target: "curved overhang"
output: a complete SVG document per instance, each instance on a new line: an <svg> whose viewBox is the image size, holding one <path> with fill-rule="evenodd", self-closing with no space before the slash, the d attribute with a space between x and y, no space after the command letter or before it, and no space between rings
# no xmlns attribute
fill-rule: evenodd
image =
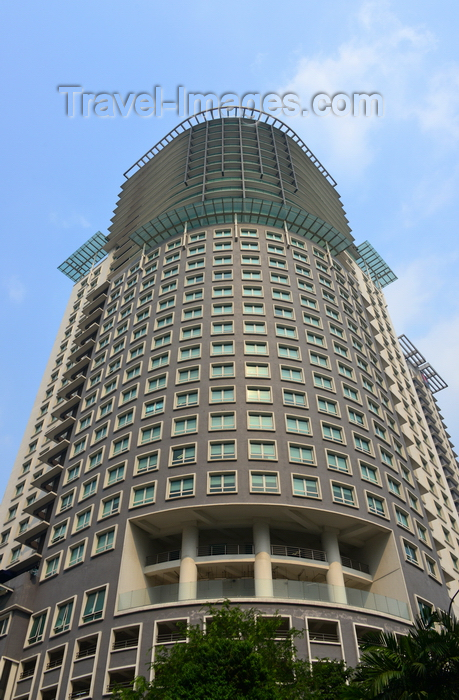
<svg viewBox="0 0 459 700"><path fill-rule="evenodd" d="M346 249L355 254L354 240L332 177L294 131L278 119L261 112L243 109L224 114L220 111L203 112L182 122L132 166L125 174L127 179L122 188L105 249L116 253L113 270L137 253L140 247L150 248L169 237L198 227L231 223L262 224L284 228L326 247L334 254Z"/></svg>

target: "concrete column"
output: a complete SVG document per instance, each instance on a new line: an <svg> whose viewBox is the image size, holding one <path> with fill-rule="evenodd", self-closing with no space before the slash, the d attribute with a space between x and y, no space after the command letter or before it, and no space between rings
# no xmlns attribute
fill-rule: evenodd
<svg viewBox="0 0 459 700"><path fill-rule="evenodd" d="M273 597L271 554L270 531L268 523L262 520L255 520L253 526L253 532L255 559L254 569L255 587L255 593L256 597Z"/></svg>
<svg viewBox="0 0 459 700"><path fill-rule="evenodd" d="M343 572L338 540L337 536L339 531L333 528L324 528L322 535L322 545L326 553L329 568L327 574L327 584L334 586L333 590L334 602L347 603Z"/></svg>
<svg viewBox="0 0 459 700"><path fill-rule="evenodd" d="M182 531L181 561L180 566L179 591L179 600L194 600L197 596L197 566L195 562L199 540L199 534L197 526L191 523L184 525Z"/></svg>

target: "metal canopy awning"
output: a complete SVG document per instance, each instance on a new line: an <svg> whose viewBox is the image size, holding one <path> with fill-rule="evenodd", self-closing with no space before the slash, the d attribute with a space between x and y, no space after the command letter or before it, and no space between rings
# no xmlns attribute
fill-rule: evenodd
<svg viewBox="0 0 459 700"><path fill-rule="evenodd" d="M360 268L380 287L384 287L397 279L396 275L368 241L366 241L356 247L360 256L356 261Z"/></svg>
<svg viewBox="0 0 459 700"><path fill-rule="evenodd" d="M101 260L106 256L106 252L103 248L107 242L106 236L99 231L89 239L57 268L76 283L91 270L92 266Z"/></svg>

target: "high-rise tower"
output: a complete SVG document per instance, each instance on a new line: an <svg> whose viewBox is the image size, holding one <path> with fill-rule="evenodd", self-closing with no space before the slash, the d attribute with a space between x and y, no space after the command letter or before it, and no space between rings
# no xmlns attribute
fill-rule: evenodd
<svg viewBox="0 0 459 700"><path fill-rule="evenodd" d="M432 397L433 379L396 338L381 289L396 277L368 242L355 245L333 179L295 133L271 116L252 112L246 116L198 115L176 128L127 172L108 237L97 233L59 268L75 282L1 510L0 692L5 700L100 698L117 682L130 683L137 674L145 674L157 646L182 640L176 621L197 619L205 602L226 599L270 613L280 611L283 629L294 626L307 632L298 645L305 656L341 658L356 665L360 636L374 628L406 633L415 616L432 606L446 609L458 586L457 463Z"/></svg>

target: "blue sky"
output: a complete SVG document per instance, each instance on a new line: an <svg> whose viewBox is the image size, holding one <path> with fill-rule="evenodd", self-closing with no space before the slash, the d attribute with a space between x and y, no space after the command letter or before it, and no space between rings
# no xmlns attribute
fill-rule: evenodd
<svg viewBox="0 0 459 700"><path fill-rule="evenodd" d="M284 118L335 177L357 244L368 238L400 278L386 290L390 311L398 333L406 333L450 386L437 396L454 442L459 443L457 348L459 344L458 260L459 104L458 5L451 1L406 0L402 3L323 0L320 4L309 1L236 0L225 4L201 0L174 4L113 0L3 3L1 50L5 72L2 88L1 131L3 160L2 181L2 254L0 258L0 310L2 329L0 376L0 493L8 477L72 283L55 268L97 230L106 232L123 178L122 173L181 119L173 111L159 117L67 118L64 97L57 92L58 85L81 85L86 92L152 93L154 86L163 86L165 99L173 99L179 84L193 93L295 92L305 104L317 93L378 92L384 96L385 110L383 118L328 117Z"/></svg>

